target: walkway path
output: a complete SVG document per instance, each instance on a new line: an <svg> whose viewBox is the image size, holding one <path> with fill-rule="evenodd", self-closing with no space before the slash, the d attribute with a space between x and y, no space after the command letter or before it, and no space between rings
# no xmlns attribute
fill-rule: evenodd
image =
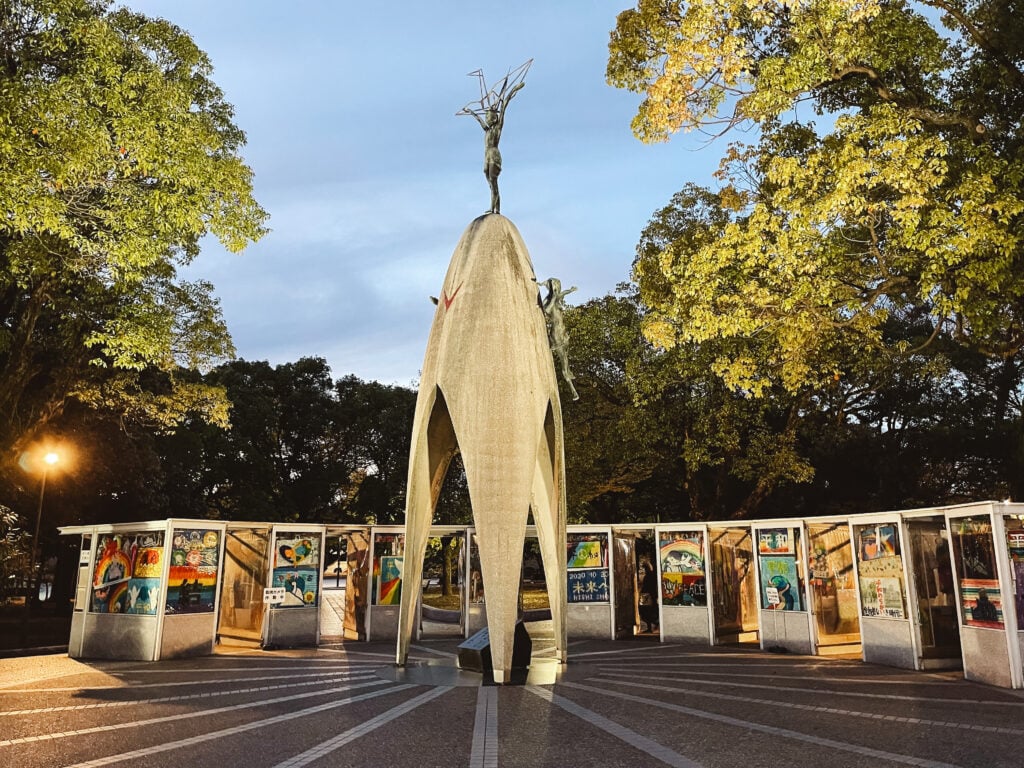
<svg viewBox="0 0 1024 768"><path fill-rule="evenodd" d="M415 642L413 667L395 670L393 643L345 644L312 651L248 651L236 648L212 657L151 663L76 662L65 657L0 660L0 765L10 768L98 767L135 764L153 768L191 766L403 768L499 767L742 766L827 765L831 768L897 766L1019 766L1024 763L1024 699L1020 694L962 681L960 673L924 674L840 660L641 642L578 642L570 646L570 661L553 684L542 677L556 670L543 635L534 641L535 679L522 686L481 686L479 677L454 670L455 640Z"/></svg>

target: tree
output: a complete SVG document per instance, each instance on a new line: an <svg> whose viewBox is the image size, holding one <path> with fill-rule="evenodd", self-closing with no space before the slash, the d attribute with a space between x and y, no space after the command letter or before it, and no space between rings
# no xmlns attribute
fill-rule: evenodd
<svg viewBox="0 0 1024 768"><path fill-rule="evenodd" d="M1020 492L1022 444L1020 355L1002 359L971 349L946 334L925 343L934 332L933 320L920 308L916 312L893 313L880 328L881 349L852 343L828 350L843 365L842 374L794 392L766 378L756 380L761 397L753 397L754 386L727 389L722 378L713 374L724 358L751 360L763 369L772 363L772 344L760 336L730 336L679 343L633 368L634 402L654 411L644 435L656 435L661 425L684 436L686 490L694 515L715 517L812 515L954 503L980 498L1003 498ZM666 253L687 254L716 241L733 216L722 203L723 195L689 184L652 218L641 236L634 265L646 302L636 322L647 322L674 299L673 285L659 268Z"/></svg>
<svg viewBox="0 0 1024 768"><path fill-rule="evenodd" d="M336 381L336 388L339 404L339 422L345 429L352 449L355 469L352 486L341 506L345 518L352 522L400 523L404 518L406 481L416 394L407 388L373 382L364 382L351 375Z"/></svg>
<svg viewBox="0 0 1024 768"><path fill-rule="evenodd" d="M457 453L453 458L443 481L435 511L433 522L437 525L470 525L474 523L468 485L462 460L461 454Z"/></svg>
<svg viewBox="0 0 1024 768"><path fill-rule="evenodd" d="M211 79L211 63L182 29L114 6L109 0L4 0L0 7L0 204L5 214L0 220L0 448L8 460L61 413L70 398L163 428L179 422L191 412L224 424L227 411L223 392L180 374L180 368L206 367L232 356L233 349L210 283L179 280L177 270L198 255L200 238L211 233L232 251L263 235L266 215L252 197L252 174L239 155L245 136L232 122L232 109Z"/></svg>
<svg viewBox="0 0 1024 768"><path fill-rule="evenodd" d="M6 506L0 505L0 605L5 605L13 595L10 589L18 584L28 571L27 565L30 536L28 532L18 527L18 515Z"/></svg>
<svg viewBox="0 0 1024 768"><path fill-rule="evenodd" d="M226 519L321 522L398 522L404 510L404 494L415 394L408 389L363 381L352 375L334 381L325 359L313 357L275 366L265 362L231 361L202 377L207 386L223 387L232 405L230 429L194 418L157 441L162 489L175 516L213 517Z"/></svg>
<svg viewBox="0 0 1024 768"><path fill-rule="evenodd" d="M799 445L799 400L780 390L775 398L754 399L729 390L711 371L712 345L690 344L667 351L657 349L642 338L643 308L623 285L619 293L569 309L567 316L580 401L565 403L567 474L569 513L574 520L590 522L636 522L764 516L777 489L809 481L813 471ZM652 221L645 233L645 241L670 236L675 227L670 216Z"/></svg>
<svg viewBox="0 0 1024 768"><path fill-rule="evenodd" d="M671 519L670 509L678 509L683 498L680 472L665 471L667 465L677 464L679 440L672 441L674 450L659 450L658 439L662 434L661 423L654 434L644 428L668 416L663 409L636 407L632 376L649 376L652 350L640 335L640 308L626 295L610 295L567 309L565 319L570 341L570 355L580 399L563 401L566 445L567 502L570 519L579 522L655 521L661 512Z"/></svg>
<svg viewBox="0 0 1024 768"><path fill-rule="evenodd" d="M823 388L848 374L849 359L870 353L899 358L941 338L1004 360L1018 359L1024 342L1024 134L1024 51L1015 2L810 0L797 3L776 0L643 0L619 16L610 44L608 82L645 94L632 127L641 140L658 141L683 128L724 132L734 127L755 128L756 143L731 145L723 158L711 237L669 246L637 267L642 299L651 305L645 335L660 345L717 340L738 342L716 356L716 370L730 386L758 396L778 383L792 392ZM925 328L922 338L898 338L888 333L892 320L905 327Z"/></svg>
<svg viewBox="0 0 1024 768"><path fill-rule="evenodd" d="M231 361L215 369L204 377L207 386L222 387L231 403L230 426L212 425L197 417L160 440L159 446L167 491L175 508L195 510L200 515L228 519L321 522L337 507L339 489L352 470L352 456L338 428L337 403L329 368L323 358L307 358L273 367L266 362Z"/></svg>

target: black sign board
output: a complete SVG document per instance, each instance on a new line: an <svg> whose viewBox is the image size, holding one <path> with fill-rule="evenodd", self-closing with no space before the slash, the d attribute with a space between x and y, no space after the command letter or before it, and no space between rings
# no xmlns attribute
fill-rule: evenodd
<svg viewBox="0 0 1024 768"><path fill-rule="evenodd" d="M485 627L458 646L458 664L461 669L483 673L493 671L490 646L489 630ZM512 669L528 669L532 651L532 642L523 622L516 622L513 642Z"/></svg>

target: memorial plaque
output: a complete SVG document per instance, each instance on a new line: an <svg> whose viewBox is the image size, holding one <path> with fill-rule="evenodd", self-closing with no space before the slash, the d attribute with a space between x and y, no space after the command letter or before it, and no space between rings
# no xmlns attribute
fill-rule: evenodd
<svg viewBox="0 0 1024 768"><path fill-rule="evenodd" d="M461 669L483 673L493 671L489 633L485 627L458 646L458 664ZM512 669L528 669L532 653L532 642L523 622L519 620L515 626L513 641L512 664Z"/></svg>

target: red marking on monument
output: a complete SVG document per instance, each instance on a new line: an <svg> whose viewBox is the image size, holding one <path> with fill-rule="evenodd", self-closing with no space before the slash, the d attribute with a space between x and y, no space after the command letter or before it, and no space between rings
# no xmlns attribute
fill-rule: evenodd
<svg viewBox="0 0 1024 768"><path fill-rule="evenodd" d="M446 294L444 290L442 290L442 299L444 303L446 311L448 310L455 299L458 293L462 286L462 282L456 288L450 298Z"/></svg>

